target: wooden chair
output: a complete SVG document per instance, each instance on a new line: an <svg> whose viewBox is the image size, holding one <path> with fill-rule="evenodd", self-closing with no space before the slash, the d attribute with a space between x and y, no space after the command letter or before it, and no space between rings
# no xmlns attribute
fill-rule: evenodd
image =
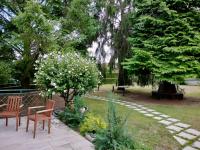
<svg viewBox="0 0 200 150"><path fill-rule="evenodd" d="M0 117L6 118L6 126L8 126L8 118L12 117L16 117L16 131L18 131L18 126L20 126L21 119L20 112L21 114L21 109L23 106L22 101L22 97L18 96L8 96L8 99L7 104L0 105L0 108L6 106L6 109L2 112L0 113Z"/></svg>
<svg viewBox="0 0 200 150"><path fill-rule="evenodd" d="M43 128L44 130L45 122L47 119L48 121L48 132L50 135L51 120L53 109L54 109L55 101L51 100L48 100L46 104L46 106L40 106L30 107L28 108L27 123L26 132L28 132L29 124L29 120L35 121L34 122L34 131L33 138L35 138L36 132L37 122L39 121L43 121ZM38 111L36 111L33 115L32 112L34 109L38 109L40 108L45 108L45 109Z"/></svg>

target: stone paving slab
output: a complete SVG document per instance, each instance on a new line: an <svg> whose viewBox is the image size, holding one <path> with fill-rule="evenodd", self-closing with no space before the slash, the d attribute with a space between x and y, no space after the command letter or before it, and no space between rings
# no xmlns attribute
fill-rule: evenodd
<svg viewBox="0 0 200 150"><path fill-rule="evenodd" d="M139 111L139 112L144 114L148 112L146 111Z"/></svg>
<svg viewBox="0 0 200 150"><path fill-rule="evenodd" d="M186 145L184 144L188 143L188 141L179 137L175 136L173 136L177 141L178 142L182 145Z"/></svg>
<svg viewBox="0 0 200 150"><path fill-rule="evenodd" d="M21 125L18 132L15 131L15 119L10 118L9 121L8 127L5 126L5 120L0 119L0 150L94 150L94 145L87 140L83 137L71 129L69 128L57 119L55 117L52 121L51 134L48 134L47 129L47 124L46 122L45 130L42 130L42 125L39 121L38 127L37 125L36 137L37 138L33 139L33 122L31 121L30 123L29 132L26 132L26 117L22 117L21 124Z"/></svg>
<svg viewBox="0 0 200 150"><path fill-rule="evenodd" d="M197 149L190 146L186 146L186 147L181 150L197 150Z"/></svg>
<svg viewBox="0 0 200 150"><path fill-rule="evenodd" d="M137 108L133 110L139 111L142 111L142 109Z"/></svg>
<svg viewBox="0 0 200 150"><path fill-rule="evenodd" d="M124 106L131 107L131 105L124 104L126 105Z"/></svg>
<svg viewBox="0 0 200 150"><path fill-rule="evenodd" d="M162 120L164 118L160 117L156 117L158 116L154 117L154 119L158 120Z"/></svg>
<svg viewBox="0 0 200 150"><path fill-rule="evenodd" d="M193 129L189 129L185 130L185 132L192 134L196 136L200 136L200 131Z"/></svg>
<svg viewBox="0 0 200 150"><path fill-rule="evenodd" d="M136 109L138 108L134 106L129 106L129 108Z"/></svg>
<svg viewBox="0 0 200 150"><path fill-rule="evenodd" d="M144 114L144 115L149 117L153 117L155 115L149 114Z"/></svg>
<svg viewBox="0 0 200 150"><path fill-rule="evenodd" d="M166 118L170 117L169 116L164 114L162 114L159 116Z"/></svg>
<svg viewBox="0 0 200 150"><path fill-rule="evenodd" d="M151 113L157 115L162 114L158 112L153 112Z"/></svg>
<svg viewBox="0 0 200 150"><path fill-rule="evenodd" d="M123 105L125 104L120 102L117 104Z"/></svg>
<svg viewBox="0 0 200 150"><path fill-rule="evenodd" d="M171 130L167 130L172 134L176 133L174 132L176 131Z"/></svg>
<svg viewBox="0 0 200 150"><path fill-rule="evenodd" d="M145 107L139 107L145 110L148 108Z"/></svg>
<svg viewBox="0 0 200 150"><path fill-rule="evenodd" d="M183 128L177 126L171 125L172 126L167 126L166 128L174 131L179 132L183 130Z"/></svg>
<svg viewBox="0 0 200 150"><path fill-rule="evenodd" d="M137 104L135 103L131 103L131 105L137 106Z"/></svg>
<svg viewBox="0 0 200 150"><path fill-rule="evenodd" d="M180 122L181 123L177 123L174 125L184 128L188 128L192 125L182 123Z"/></svg>
<svg viewBox="0 0 200 150"><path fill-rule="evenodd" d="M156 110L150 109L145 109L150 112L154 112Z"/></svg>
<svg viewBox="0 0 200 150"><path fill-rule="evenodd" d="M168 125L172 124L172 122L166 120L162 120L158 122L162 124L169 126Z"/></svg>
<svg viewBox="0 0 200 150"><path fill-rule="evenodd" d="M167 120L172 122L176 122L180 121L180 120L173 118L168 118Z"/></svg>
<svg viewBox="0 0 200 150"><path fill-rule="evenodd" d="M200 142L198 141L195 142L191 145L196 148L199 148L200 150Z"/></svg>
<svg viewBox="0 0 200 150"><path fill-rule="evenodd" d="M189 134L185 132L182 132L177 135L179 136L189 140L192 140L196 138L196 136Z"/></svg>

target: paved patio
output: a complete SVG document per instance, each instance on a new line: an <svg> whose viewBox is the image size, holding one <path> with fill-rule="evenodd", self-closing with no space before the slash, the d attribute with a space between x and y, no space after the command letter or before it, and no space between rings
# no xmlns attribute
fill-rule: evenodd
<svg viewBox="0 0 200 150"><path fill-rule="evenodd" d="M7 128L5 125L5 120L0 119L0 150L94 150L94 146L88 141L83 137L59 121L58 119L54 118L52 122L51 134L48 134L47 130L47 126L45 126L46 130L42 130L41 124L38 125L35 139L33 139L33 133L32 135L33 127L33 122L30 122L29 131L27 134L25 130L26 124L26 117L23 117L21 122L22 122L18 132L15 131L15 120L13 119L9 119L8 126Z"/></svg>

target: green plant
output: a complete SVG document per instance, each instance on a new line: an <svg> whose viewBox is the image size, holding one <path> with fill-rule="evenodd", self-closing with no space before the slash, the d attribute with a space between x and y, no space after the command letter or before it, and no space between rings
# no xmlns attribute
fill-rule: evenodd
<svg viewBox="0 0 200 150"><path fill-rule="evenodd" d="M135 141L134 143L133 141L127 133L126 128L126 119L124 119L120 116L117 115L117 112L114 104L112 103L114 102L109 102L108 112L107 115L108 123L108 127L105 129L97 133L96 138L94 142L95 144L95 148L98 150L132 150L136 149Z"/></svg>
<svg viewBox="0 0 200 150"><path fill-rule="evenodd" d="M124 68L128 70L130 74L136 76L138 79L138 83L142 85L148 85L154 82L166 81L167 84L171 83L178 84L182 83L186 78L194 78L198 77L200 70L200 45L199 43L200 39L199 20L195 19L200 15L199 6L200 3L196 1L175 0L135 0L134 2L137 9L134 13L130 14L129 20L130 26L130 30L128 40L130 48L132 52L132 56L127 59L124 63Z"/></svg>
<svg viewBox="0 0 200 150"><path fill-rule="evenodd" d="M62 112L58 115L59 119L70 127L74 128L78 128L81 122L84 120L85 114L80 111L81 108L85 107L85 105L82 99L79 98L81 97L76 96L74 100L74 108L72 109L68 107L65 108L64 112Z"/></svg>
<svg viewBox="0 0 200 150"><path fill-rule="evenodd" d="M0 61L0 84L9 83L7 82L11 79L11 75L12 69L9 64L3 61Z"/></svg>
<svg viewBox="0 0 200 150"><path fill-rule="evenodd" d="M89 113L88 113L85 118L83 122L80 127L80 132L83 134L88 133L86 132L91 133L96 133L102 129L105 129L106 128L106 124L104 120L101 117L97 116L93 115L95 114Z"/></svg>
<svg viewBox="0 0 200 150"><path fill-rule="evenodd" d="M96 87L99 82L99 72L94 61L93 60L82 57L80 54L73 52L64 53L64 54L53 52L41 60L38 67L38 72L35 74L36 82L40 87L43 92L44 95L47 96L51 95L53 93L59 93L63 94L64 97L67 105L69 101L73 100L74 96L80 96L88 91L92 90L95 86Z"/></svg>

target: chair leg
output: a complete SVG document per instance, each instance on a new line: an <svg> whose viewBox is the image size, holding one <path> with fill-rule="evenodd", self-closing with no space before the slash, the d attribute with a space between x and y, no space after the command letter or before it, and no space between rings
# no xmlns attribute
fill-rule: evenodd
<svg viewBox="0 0 200 150"><path fill-rule="evenodd" d="M51 123L51 119L49 119L48 122L48 134L50 134Z"/></svg>
<svg viewBox="0 0 200 150"><path fill-rule="evenodd" d="M18 131L19 119L18 115L17 117L16 115L16 131Z"/></svg>
<svg viewBox="0 0 200 150"><path fill-rule="evenodd" d="M27 116L27 121L26 132L28 132L29 124L29 118Z"/></svg>
<svg viewBox="0 0 200 150"><path fill-rule="evenodd" d="M21 114L19 117L19 127L21 124Z"/></svg>
<svg viewBox="0 0 200 150"><path fill-rule="evenodd" d="M45 120L43 120L43 131L45 127Z"/></svg>
<svg viewBox="0 0 200 150"><path fill-rule="evenodd" d="M36 119L34 122L34 133L33 138L35 138L36 133L37 121Z"/></svg>
<svg viewBox="0 0 200 150"><path fill-rule="evenodd" d="M6 126L8 126L8 117L6 117Z"/></svg>

